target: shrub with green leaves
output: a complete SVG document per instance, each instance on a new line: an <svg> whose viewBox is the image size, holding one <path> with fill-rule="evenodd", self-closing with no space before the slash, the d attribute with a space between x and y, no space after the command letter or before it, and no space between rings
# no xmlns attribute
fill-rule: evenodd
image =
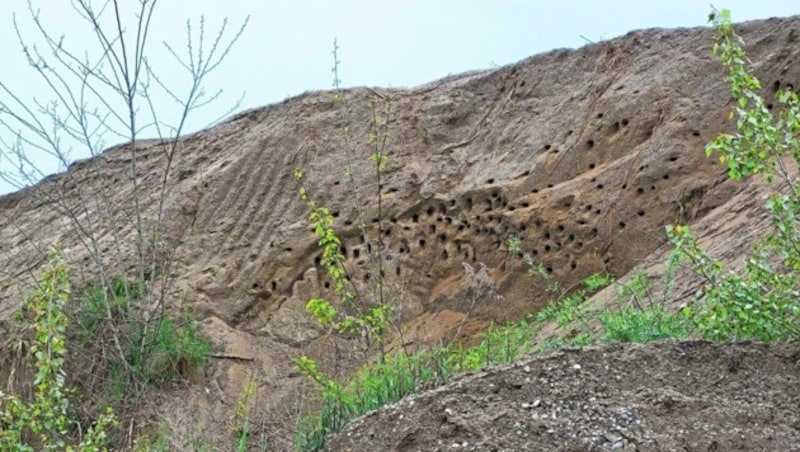
<svg viewBox="0 0 800 452"><path fill-rule="evenodd" d="M772 186L774 190L765 205L771 216L772 228L745 260L743 269L736 271L725 270L723 265L700 248L696 238L686 226L667 227L667 233L674 246L706 282L703 298L687 309L694 327L706 338L714 340L731 340L752 339L768 341L800 339L800 282L797 275L800 268L800 231L797 224L800 217L800 182L787 168L784 160L791 158L800 164L800 101L793 91L781 88L774 94L777 113L773 113L760 93L762 86L759 80L748 71L743 41L735 32L731 23L729 10L713 11L710 18L716 32L713 52L728 71L728 80L735 105L731 116L736 118L736 134L721 134L706 146L706 155L716 155L720 162L727 165L729 177L734 180L758 175L771 184L777 178L780 184Z"/></svg>
<svg viewBox="0 0 800 452"><path fill-rule="evenodd" d="M74 413L74 393L66 384L67 377L65 369L67 354L66 334L68 323L64 310L69 299L69 274L62 262L59 252L53 251L49 253L48 266L42 277L37 290L25 300L24 311L33 315L29 352L35 363L34 395L31 401L24 401L18 395L6 394L0 389L0 450L30 451L37 450L68 450L91 451L104 450L107 437L107 430L118 422L110 408L98 416L93 425L79 429ZM82 437L75 433L84 431Z"/></svg>
<svg viewBox="0 0 800 452"><path fill-rule="evenodd" d="M584 306L588 296L595 293L613 282L613 277L606 274L594 273L581 282L581 287L574 292L560 298L552 301L535 315L536 321L552 321L563 328L577 321L581 323L588 329L588 325L586 325L587 317ZM563 289L557 292L564 294Z"/></svg>

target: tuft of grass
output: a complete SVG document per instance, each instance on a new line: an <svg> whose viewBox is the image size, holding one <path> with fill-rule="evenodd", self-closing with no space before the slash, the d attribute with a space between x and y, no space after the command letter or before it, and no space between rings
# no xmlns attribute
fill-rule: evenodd
<svg viewBox="0 0 800 452"><path fill-rule="evenodd" d="M629 342L642 343L671 338L685 338L689 332L685 320L678 315L665 312L660 305L655 305L643 310L629 305L618 310L601 311L598 317L602 332L602 340L606 342Z"/></svg>
<svg viewBox="0 0 800 452"><path fill-rule="evenodd" d="M179 323L169 316L163 316L147 329L142 323L135 323L126 348L126 358L134 370L148 383L163 383L180 381L188 377L188 373L191 368L201 367L209 362L211 353L211 342L199 334L194 317L191 311L185 310Z"/></svg>
<svg viewBox="0 0 800 452"><path fill-rule="evenodd" d="M490 365L512 362L530 351L531 343L536 331L531 324L523 321L499 327L491 326L477 346L465 348L455 345L441 345L433 349L410 354L399 352L386 355L382 361L365 366L344 384L324 377L314 362L306 358L300 357L294 361L306 376L319 385L321 390L318 399L322 406L319 410L299 420L296 428L295 447L299 450L316 450L322 447L326 438L337 432L349 421L368 412L397 401L408 395L440 385L450 376L459 372L479 370Z"/></svg>
<svg viewBox="0 0 800 452"><path fill-rule="evenodd" d="M231 432L234 437L238 437L237 446L237 451L246 451L250 433L249 413L254 401L254 395L256 391L256 380L252 374L248 380L237 403L236 409L232 417L232 425Z"/></svg>

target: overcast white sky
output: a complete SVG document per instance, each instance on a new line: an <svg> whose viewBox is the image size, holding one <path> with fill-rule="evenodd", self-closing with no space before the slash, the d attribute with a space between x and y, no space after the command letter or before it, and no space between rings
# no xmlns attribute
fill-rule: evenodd
<svg viewBox="0 0 800 452"><path fill-rule="evenodd" d="M340 77L344 86L411 87L451 74L508 64L554 48L578 48L586 43L584 37L593 41L612 38L632 30L655 27L687 27L705 25L710 6L707 2L696 0L649 1L637 0L594 1L472 0L317 0L276 1L272 0L158 0L148 52L158 71L169 78L177 74L160 42L167 40L178 50L185 49L187 18L197 25L200 16L205 14L207 34L217 30L226 16L231 21L231 31L249 15L251 20L244 34L222 65L207 80L208 90L224 89L221 99L190 120L187 132L198 130L225 112L245 92L241 110L266 105L311 90L331 88L332 43L335 37L339 41ZM25 38L40 43L27 9L27 0L0 0L0 59L3 63L0 81L26 102L34 96L43 101L53 98L26 63L12 25L14 12ZM32 0L34 7L40 9L46 29L56 36L65 35L64 46L76 50L95 47L86 32L86 23L73 12L70 0ZM718 0L713 3L719 8L730 8L735 21L800 14L798 0L753 1L749 0ZM31 156L46 174L59 171L53 159ZM70 156L75 159L86 158L87 152L76 148ZM8 160L0 160L0 170L11 171ZM0 180L0 194L14 189ZM158 102L157 107L170 112L171 104ZM122 0L122 4L134 6L141 0ZM8 131L0 131L0 138L14 139ZM132 17L127 27L133 28L136 19ZM108 146L118 141L109 136ZM9 100L0 92L0 102ZM98 7L104 0L93 0Z"/></svg>

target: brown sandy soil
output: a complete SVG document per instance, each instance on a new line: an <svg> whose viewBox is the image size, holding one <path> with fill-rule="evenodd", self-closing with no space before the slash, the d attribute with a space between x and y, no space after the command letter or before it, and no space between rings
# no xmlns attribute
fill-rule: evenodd
<svg viewBox="0 0 800 452"><path fill-rule="evenodd" d="M461 377L443 387L410 397L352 422L338 435L326 443L325 451L598 451L602 450L673 451L800 451L800 343L771 345L748 343L720 345L703 342L666 342L640 345L616 345L600 348L570 349Z"/></svg>

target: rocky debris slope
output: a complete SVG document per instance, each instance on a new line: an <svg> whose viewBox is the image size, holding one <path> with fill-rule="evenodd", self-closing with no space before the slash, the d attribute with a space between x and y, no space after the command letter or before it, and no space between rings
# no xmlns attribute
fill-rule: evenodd
<svg viewBox="0 0 800 452"><path fill-rule="evenodd" d="M616 345L604 348L570 349L461 377L445 386L407 398L398 403L358 419L325 444L325 450L336 451L382 450L387 451L597 451L601 450L782 451L798 450L800 439L800 418L796 409L799 399L800 344L771 345L747 343L722 345L703 342L664 342L644 345Z"/></svg>
<svg viewBox="0 0 800 452"><path fill-rule="evenodd" d="M310 193L334 213L350 269L357 279L365 278L367 250L360 241L352 192L345 177L342 128L348 125L357 155L353 163L366 223L372 227L377 217L374 177L368 150L370 103L391 105L388 163L380 190L385 211L383 238L388 292L406 331L406 345L429 344L535 311L547 301L542 281L528 277L508 253L505 241L514 234L562 285L569 287L594 272L604 271L623 277L633 266L659 262L665 243L663 225L671 223L696 223L713 216L715 222L706 224L718 250L733 257L766 225L756 184L726 182L725 170L703 155L704 143L729 127L730 98L722 69L710 54L711 31L700 29L638 31L577 50L555 50L503 68L459 75L407 90L349 89L338 106L329 92L310 93L236 116L222 124L183 139L167 185L165 239L174 246L175 300L187 300L202 320L219 356L210 376L192 397L174 395L160 406L197 416L212 430L223 423L251 374L258 380L262 423L277 432L276 448L286 446L292 435L291 409L302 381L289 360L300 353L311 354L326 370L355 364L365 356L348 351L334 356L334 341L302 309L309 296L331 296L330 283L319 265L319 251L292 176L295 167L304 169ZM0 318L7 318L22 300L19 281L40 264L46 245L61 244L80 277L92 278L91 261L63 208L83 205L77 220L96 234L96 245L123 274L133 256L132 200L137 198L143 217L156 215L164 156L161 146L153 141L116 147L27 189L0 199ZM798 17L752 22L739 27L768 97L776 87L800 86ZM504 301L474 300L463 264L486 265ZM136 192L130 165L136 155ZM751 224L746 235L735 225ZM42 194L58 192L56 202Z"/></svg>

